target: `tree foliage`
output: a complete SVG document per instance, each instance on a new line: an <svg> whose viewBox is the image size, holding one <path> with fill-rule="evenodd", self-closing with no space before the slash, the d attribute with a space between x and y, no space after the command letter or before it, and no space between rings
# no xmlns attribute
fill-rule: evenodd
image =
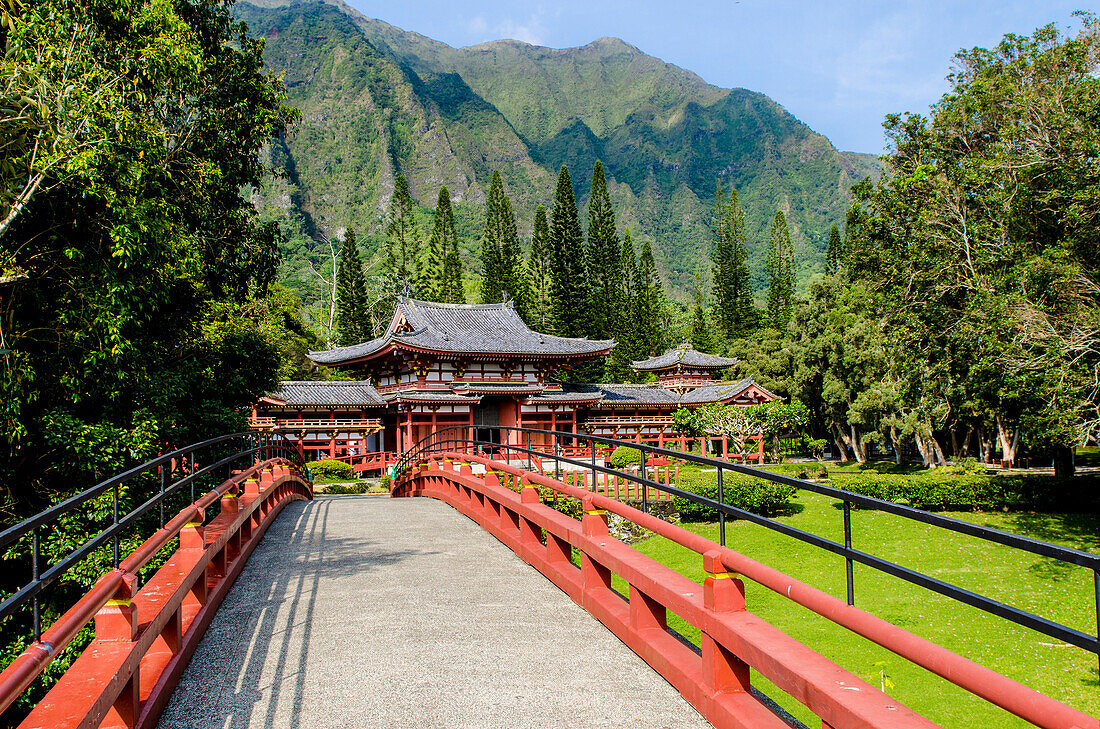
<svg viewBox="0 0 1100 729"><path fill-rule="evenodd" d="M591 320L588 310L589 295L583 236L579 220L571 179L567 168L563 165L559 173L550 222L550 236L552 260L552 284L555 333L564 336L584 336L588 334Z"/></svg>
<svg viewBox="0 0 1100 729"><path fill-rule="evenodd" d="M1007 458L1011 458L1021 432L1065 450L1096 435L1100 420L1095 373L1100 366L1100 224L1100 170L1088 163L1100 148L1100 82L1094 74L1100 55L1100 30L1093 15L1083 15L1080 33L1064 38L1052 24L1027 37L1010 35L995 49L976 48L958 53L949 91L932 109L930 119L917 115L890 115L887 120L889 174L875 187L864 185L849 265L877 299L892 349L903 355L890 361L916 429L929 432L975 420L994 431Z"/></svg>
<svg viewBox="0 0 1100 729"><path fill-rule="evenodd" d="M768 236L766 267L768 285L767 300L767 317L768 325L776 329L784 329L790 320L794 303L794 286L795 274L793 248L785 216L781 211L776 211Z"/></svg>
<svg viewBox="0 0 1100 729"><path fill-rule="evenodd" d="M373 336L373 327L362 260L359 252L354 229L349 227L346 231L336 275L337 304L335 320L337 345L345 346L370 340Z"/></svg>

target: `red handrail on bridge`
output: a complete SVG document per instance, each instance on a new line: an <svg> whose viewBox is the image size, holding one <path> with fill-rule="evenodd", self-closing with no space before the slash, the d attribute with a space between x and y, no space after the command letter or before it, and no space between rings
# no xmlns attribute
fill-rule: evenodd
<svg viewBox="0 0 1100 729"><path fill-rule="evenodd" d="M1100 729L1100 721L1051 698L712 541L616 501L504 463L468 454L447 452L404 474L395 485L393 495L423 495L441 499L475 520L592 613L676 687L716 727L786 727L749 692L750 666L819 715L825 727L930 727L935 726L865 682L745 610L742 575L929 670L968 691L1044 729ZM707 575L703 587L608 536L606 512L617 514L702 555ZM500 474L526 487L543 486L582 501L585 513L580 523L541 503L536 488L523 488L519 494L500 485ZM670 610L701 630L701 657L667 633L664 616ZM612 572L626 580L631 588L628 602L611 589ZM570 561L573 547L582 553L580 570ZM443 469L438 459L461 463L458 470ZM473 462L485 466L485 476L472 474Z"/></svg>
<svg viewBox="0 0 1100 729"><path fill-rule="evenodd" d="M289 501L312 498L311 487L290 461L279 458L262 462L232 477L182 510L110 572L102 576L91 589L0 674L0 712L10 705L90 620L95 619L95 639L20 725L20 729L58 729L81 726L154 727L178 679L234 579L273 519ZM180 547L135 594L138 571L177 535ZM204 526L205 509L219 502L220 514Z"/></svg>

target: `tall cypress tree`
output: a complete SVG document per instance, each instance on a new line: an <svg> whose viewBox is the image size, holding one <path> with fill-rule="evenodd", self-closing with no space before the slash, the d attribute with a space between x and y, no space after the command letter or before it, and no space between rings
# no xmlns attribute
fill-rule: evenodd
<svg viewBox="0 0 1100 729"><path fill-rule="evenodd" d="M519 242L517 225L510 197L503 196L501 208L501 228L502 235L500 251L502 286L512 297L517 312L526 320L529 303L529 292L526 268Z"/></svg>
<svg viewBox="0 0 1100 729"><path fill-rule="evenodd" d="M825 271L826 275L834 275L838 272L841 258L842 244L838 226L834 223L831 228L828 245L826 252Z"/></svg>
<svg viewBox="0 0 1100 729"><path fill-rule="evenodd" d="M690 339L693 348L700 352L711 353L714 349L714 343L708 320L700 278L697 273L693 293L692 322Z"/></svg>
<svg viewBox="0 0 1100 729"><path fill-rule="evenodd" d="M545 207L541 204L536 207L531 246L527 268L529 299L526 323L537 331L548 333L553 327L552 278L552 257L549 226Z"/></svg>
<svg viewBox="0 0 1100 729"><path fill-rule="evenodd" d="M789 323L793 309L794 285L794 265L793 248L790 240L789 231L782 211L777 211L769 231L766 267L769 287L767 301L767 314L769 326L782 331Z"/></svg>
<svg viewBox="0 0 1100 729"><path fill-rule="evenodd" d="M588 282L585 267L583 238L571 181L567 168L563 165L559 173L550 223L550 234L552 257L553 310L556 333L565 336L579 337L588 334L591 317L588 311Z"/></svg>
<svg viewBox="0 0 1100 729"><path fill-rule="evenodd" d="M602 163L597 159L593 169L588 208L588 228L587 265L590 297L589 310L591 314L590 333L594 338L607 338L615 333L622 273L619 258L619 243L615 228L615 218L608 192Z"/></svg>
<svg viewBox="0 0 1100 729"><path fill-rule="evenodd" d="M745 246L744 214L739 202L736 190L732 187L727 200L719 184L717 191L713 227L712 259L714 263L714 275L713 292L716 317L720 328L725 335L731 338L744 336L750 332L755 323L755 314Z"/></svg>
<svg viewBox="0 0 1100 729"><path fill-rule="evenodd" d="M638 356L645 357L659 353L663 344L665 298L649 242L644 241L638 263L638 274L635 287L634 328L637 334Z"/></svg>
<svg viewBox="0 0 1100 729"><path fill-rule="evenodd" d="M445 301L447 285L445 275L446 257L455 235L454 231L453 212L450 207L449 193L445 187L440 187L433 223L433 228L419 265L419 274L420 290L418 294L421 298L432 301Z"/></svg>
<svg viewBox="0 0 1100 729"><path fill-rule="evenodd" d="M506 292L513 298L518 311L525 311L527 303L527 286L524 261L519 243L517 226L510 198L504 194L502 179L498 171L494 170L490 187L485 226L482 237L482 258L484 274L481 289L482 303L499 303Z"/></svg>
<svg viewBox="0 0 1100 729"><path fill-rule="evenodd" d="M636 380L636 374L631 367L631 362L642 357L635 322L636 303L638 284L638 272L637 259L628 227L622 239L619 257L622 284L618 296L619 306L618 327L614 333L616 344L607 363L606 376L613 382L630 382Z"/></svg>
<svg viewBox="0 0 1100 729"><path fill-rule="evenodd" d="M492 176L486 209L486 220L481 239L482 279L480 292L482 303L500 303L506 284L505 280L504 263L502 259L501 243L504 236L503 223L504 194L502 180L498 171L494 170Z"/></svg>
<svg viewBox="0 0 1100 729"><path fill-rule="evenodd" d="M362 261L358 249L354 229L349 227L346 232L340 255L336 274L337 306L335 321L336 336L335 343L341 346L345 346L371 340L373 331Z"/></svg>
<svg viewBox="0 0 1100 729"><path fill-rule="evenodd" d="M443 253L443 262L439 287L439 300L448 303L466 303L462 279L462 266L459 254L457 234L455 228L454 217L448 189L443 185L439 191L432 236L436 238Z"/></svg>
<svg viewBox="0 0 1100 729"><path fill-rule="evenodd" d="M417 260L420 241L420 232L414 216L414 204L404 175L398 174L388 212L386 233L387 243L386 267L390 269L384 273L390 279L388 288L395 289L387 292L390 300L407 286L414 295L418 294L415 265Z"/></svg>

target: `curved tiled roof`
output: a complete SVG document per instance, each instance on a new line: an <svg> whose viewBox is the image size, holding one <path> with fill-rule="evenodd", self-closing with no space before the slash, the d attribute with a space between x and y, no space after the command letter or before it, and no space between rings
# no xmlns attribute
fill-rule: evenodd
<svg viewBox="0 0 1100 729"><path fill-rule="evenodd" d="M521 319L510 302L485 305L467 305L427 302L401 297L398 301L394 322L400 317L409 327L404 331L393 331L393 324L384 336L364 343L308 354L315 363L325 365L339 365L369 358L390 346L435 352L461 354L491 354L521 356L589 358L608 354L615 340L589 340L585 338L564 338L532 331Z"/></svg>
<svg viewBox="0 0 1100 729"><path fill-rule="evenodd" d="M735 397L743 392L751 386L755 386L775 399L779 398L756 384L752 377L747 377L735 383L724 382L705 385L686 392L679 401L684 404L703 404L724 401Z"/></svg>
<svg viewBox="0 0 1100 729"><path fill-rule="evenodd" d="M278 391L269 393L268 397L283 401L288 405L295 406L317 405L322 406L385 406L386 402L374 387L363 381L282 381Z"/></svg>
<svg viewBox="0 0 1100 729"><path fill-rule="evenodd" d="M700 352L691 348L689 344L685 343L679 347L671 349L660 355L641 361L632 362L632 368L636 370L649 371L667 369L679 366L697 369L720 369L735 365L740 361L734 358L721 357Z"/></svg>

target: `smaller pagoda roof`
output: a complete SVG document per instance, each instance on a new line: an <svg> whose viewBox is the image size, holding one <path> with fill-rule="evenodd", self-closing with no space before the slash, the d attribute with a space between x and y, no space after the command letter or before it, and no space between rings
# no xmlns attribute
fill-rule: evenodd
<svg viewBox="0 0 1100 729"><path fill-rule="evenodd" d="M540 394L545 388L542 384L534 382L514 382L510 383L494 382L461 382L451 384L451 388L459 393L471 393L487 395Z"/></svg>
<svg viewBox="0 0 1100 729"><path fill-rule="evenodd" d="M528 397L526 402L530 404L555 404L592 403L598 401L603 397L603 393L599 386L593 385L572 385L566 384L561 391L550 391Z"/></svg>
<svg viewBox="0 0 1100 729"><path fill-rule="evenodd" d="M279 390L268 394L265 399L269 402L291 406L343 406L384 407L386 402L374 387L363 381L281 381Z"/></svg>
<svg viewBox="0 0 1100 729"><path fill-rule="evenodd" d="M638 385L624 384L599 384L591 386L597 388L601 395L600 407L650 407L673 406L677 405L679 401L677 394L657 384L642 384Z"/></svg>
<svg viewBox="0 0 1100 729"><path fill-rule="evenodd" d="M394 401L405 403L457 404L475 404L481 401L481 397L477 395L466 395L453 392L449 390L433 389L431 390L422 390L402 391L395 393Z"/></svg>
<svg viewBox="0 0 1100 729"><path fill-rule="evenodd" d="M685 342L678 347L671 349L660 355L649 358L645 360L632 362L632 368L638 371L655 371L683 367L694 369L706 369L715 370L733 366L737 364L740 360L702 353L692 348L689 343Z"/></svg>
<svg viewBox="0 0 1100 729"><path fill-rule="evenodd" d="M710 384L699 387L684 393L679 400L681 404L702 404L722 402L732 399L743 393L751 387L755 387L771 399L779 399L777 395L768 391L754 381L753 377L748 377L736 382L723 382Z"/></svg>

